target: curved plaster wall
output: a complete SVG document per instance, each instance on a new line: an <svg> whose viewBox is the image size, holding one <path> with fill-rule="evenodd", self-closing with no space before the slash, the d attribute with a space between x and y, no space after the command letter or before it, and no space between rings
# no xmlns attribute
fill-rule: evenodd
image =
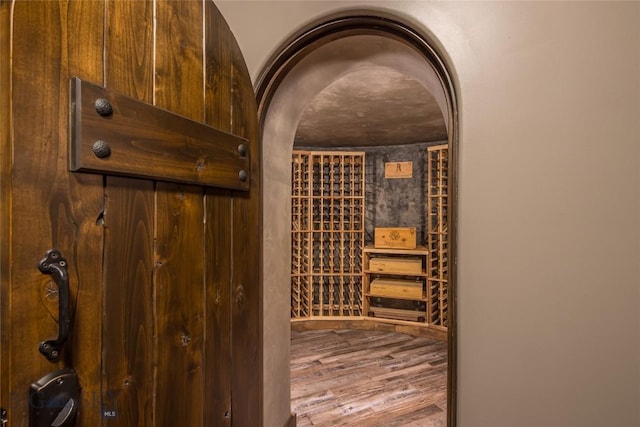
<svg viewBox="0 0 640 427"><path fill-rule="evenodd" d="M445 123L449 123L447 99L441 82L432 66L419 52L397 40L375 35L360 35L341 38L326 44L313 51L298 63L284 78L269 104L263 127L263 158L264 260L264 340L265 426L283 425L284 421L279 414L288 414L289 396L270 392L275 389L289 393L290 374L289 357L290 335L290 225L291 157L296 129L305 106L323 89L348 74L372 67L384 67L400 72L417 80L432 94L441 109Z"/></svg>

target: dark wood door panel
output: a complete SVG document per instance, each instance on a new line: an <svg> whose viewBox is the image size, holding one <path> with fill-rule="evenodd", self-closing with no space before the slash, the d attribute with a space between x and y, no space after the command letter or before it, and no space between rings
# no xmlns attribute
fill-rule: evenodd
<svg viewBox="0 0 640 427"><path fill-rule="evenodd" d="M159 183L157 191L158 260L164 264L156 273L158 336L156 406L158 410L157 426L172 426L180 424L201 426L203 409L204 306L205 300L204 277L204 211L202 190L195 191L171 184ZM203 74L203 25L192 25L196 22L202 23L202 2L159 1L156 5L156 44L155 105L192 119L202 121L204 117ZM181 399L176 402L175 395L180 395ZM159 351L165 346L169 351Z"/></svg>
<svg viewBox="0 0 640 427"><path fill-rule="evenodd" d="M154 360L156 328L153 300L154 296L153 281L154 261L154 184L150 181L113 177L107 177L105 189L106 209L104 217L105 236L104 263L103 303L102 354L102 403L105 425L153 426L153 404L154 368L150 362Z"/></svg>
<svg viewBox="0 0 640 427"><path fill-rule="evenodd" d="M11 34L1 28L10 28L12 19L10 3L0 1L0 402L6 402L9 397L9 383L10 375L9 370L4 367L8 365L10 358L10 341L11 319L9 306L10 286L10 260L11 234L10 227L11 173L11 157L12 147L9 111L11 106L10 87L11 64L9 47L11 43Z"/></svg>
<svg viewBox="0 0 640 427"><path fill-rule="evenodd" d="M232 133L250 140L249 151L254 154L251 158L251 187L248 193L235 192L233 199L233 229L232 256L233 263L232 318L232 330L245 331L241 334L233 334L232 351L233 370L232 391L243 393L243 399L234 399L233 403L234 425L249 426L257 425L256 414L262 414L262 397L260 389L251 384L262 384L262 315L261 308L262 292L260 244L251 244L251 238L259 242L262 231L259 177L259 140L257 116L251 112L257 111L254 94L248 72L240 51L234 39L232 43Z"/></svg>
<svg viewBox="0 0 640 427"><path fill-rule="evenodd" d="M11 426L27 426L28 386L42 376L64 365L73 365L83 384L83 407L78 421L86 425L100 425L99 409L93 404L99 400L100 354L93 349L99 348L100 300L102 228L95 223L103 209L102 178L70 175L67 171L68 131L68 90L64 86L70 73L89 79L100 79L102 75L102 25L103 9L98 2L18 2L13 6L12 33L11 108L13 156L11 183L11 237L10 280L1 284L10 288L10 313L12 326L8 340L1 344L10 348L9 413ZM74 320L70 339L60 361L56 363L48 362L38 351L38 342L57 336L57 288L48 276L44 276L37 270L37 263L47 250L55 247L68 259ZM65 42L71 40L82 40L82 44Z"/></svg>
<svg viewBox="0 0 640 427"><path fill-rule="evenodd" d="M105 217L106 238L105 245L104 310L102 377L102 400L105 413L104 426L154 426L153 400L157 327L155 317L153 272L155 268L154 240L155 236L155 186L153 182L128 178L108 177L105 182L105 196L108 202ZM110 1L106 3L104 86L110 89L148 103L153 101L153 1Z"/></svg>
<svg viewBox="0 0 640 427"><path fill-rule="evenodd" d="M231 252L223 249L231 247L232 237L231 223L232 213L231 191L212 189L207 189L205 197L205 257L210 261L206 266L205 274L206 294L205 306L207 323L205 328L204 367L204 419L209 421L211 425L223 427L231 425L231 381L232 377L231 346L231 267L232 263Z"/></svg>
<svg viewBox="0 0 640 427"><path fill-rule="evenodd" d="M204 376L204 418L210 421L210 425L225 427L231 426L232 414L231 389L232 370L231 351L231 317L232 253L221 248L231 248L232 236L232 192L218 189L207 189L205 196L205 257L211 261L206 268L206 317L208 321L206 328ZM223 131L231 132L231 109L226 107L231 106L231 49L231 34L218 9L210 2L205 2L205 33L206 41L204 53L205 83L205 122Z"/></svg>
<svg viewBox="0 0 640 427"><path fill-rule="evenodd" d="M202 189L167 183L158 183L156 193L157 208L156 265L154 277L157 332L156 347L156 387L155 392L156 426L173 426L181 424L192 426L201 426L203 422L203 374L205 315L203 213L204 211Z"/></svg>
<svg viewBox="0 0 640 427"><path fill-rule="evenodd" d="M3 195L1 201L11 201L11 208L0 207L0 236L11 237L0 257L2 339L0 397L15 395L9 410L11 426L28 425L27 385L48 372L67 365L78 371L83 395L77 426L259 426L261 422L261 383L259 157L257 118L251 81L233 36L213 2L173 1L96 1L90 0L1 3L0 15L3 25L0 39L3 59L8 48L13 49L13 66L0 69L0 88L12 87L12 98L0 97L11 113L0 112L1 134L11 136L10 144L0 146L0 153L16 152L12 162L0 161ZM234 191L158 181L69 172L69 78L73 76L101 84L109 89L247 139L251 165L249 191ZM60 362L53 365L37 352L38 343L55 335L57 329L56 290L50 278L37 271L37 264L47 249L56 246L69 261L73 319L73 330Z"/></svg>

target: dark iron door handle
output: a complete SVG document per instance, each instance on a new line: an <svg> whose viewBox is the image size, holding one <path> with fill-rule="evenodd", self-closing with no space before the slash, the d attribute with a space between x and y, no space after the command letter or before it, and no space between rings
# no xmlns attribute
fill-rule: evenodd
<svg viewBox="0 0 640 427"><path fill-rule="evenodd" d="M40 343L39 350L48 360L53 361L57 360L60 354L62 347L69 337L70 326L69 299L69 284L67 267L67 263L58 249L51 249L46 254L45 258L39 262L39 267L40 271L45 274L50 274L58 286L58 297L59 315L58 320L59 330L57 338L44 341Z"/></svg>

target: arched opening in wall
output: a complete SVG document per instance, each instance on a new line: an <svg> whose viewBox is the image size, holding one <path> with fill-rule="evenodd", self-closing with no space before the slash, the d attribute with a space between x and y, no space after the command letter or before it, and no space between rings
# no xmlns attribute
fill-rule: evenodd
<svg viewBox="0 0 640 427"><path fill-rule="evenodd" d="M294 363L292 406L300 424L336 425L336 418L348 422L387 423L391 420L442 422L447 411L448 425L455 425L455 265L455 208L457 117L455 93L447 66L430 41L394 17L358 13L329 18L300 32L280 49L263 72L257 87L263 146L264 257L263 262L265 341L265 388L289 376L289 361ZM296 388L333 362L334 390L305 384L306 396L301 396ZM287 334L273 342L272 327L280 331L292 323L294 343ZM265 393L265 408L278 405ZM409 376L410 371L419 373L414 384ZM406 366L401 365L401 355L410 357Z"/></svg>

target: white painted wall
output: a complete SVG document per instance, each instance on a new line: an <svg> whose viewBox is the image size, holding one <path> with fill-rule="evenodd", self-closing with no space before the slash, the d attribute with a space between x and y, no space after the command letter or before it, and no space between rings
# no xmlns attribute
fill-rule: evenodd
<svg viewBox="0 0 640 427"><path fill-rule="evenodd" d="M640 2L417 2L215 1L238 39L254 79L283 40L310 20L341 9L374 8L395 13L439 41L457 75L460 105L459 260L459 425L465 427L563 426L628 427L640 425L640 118ZM277 380L288 350L273 346L265 351L268 402L265 406L266 427L279 427L288 415L288 383ZM273 337L289 325L270 323L269 307L265 307L265 333Z"/></svg>

